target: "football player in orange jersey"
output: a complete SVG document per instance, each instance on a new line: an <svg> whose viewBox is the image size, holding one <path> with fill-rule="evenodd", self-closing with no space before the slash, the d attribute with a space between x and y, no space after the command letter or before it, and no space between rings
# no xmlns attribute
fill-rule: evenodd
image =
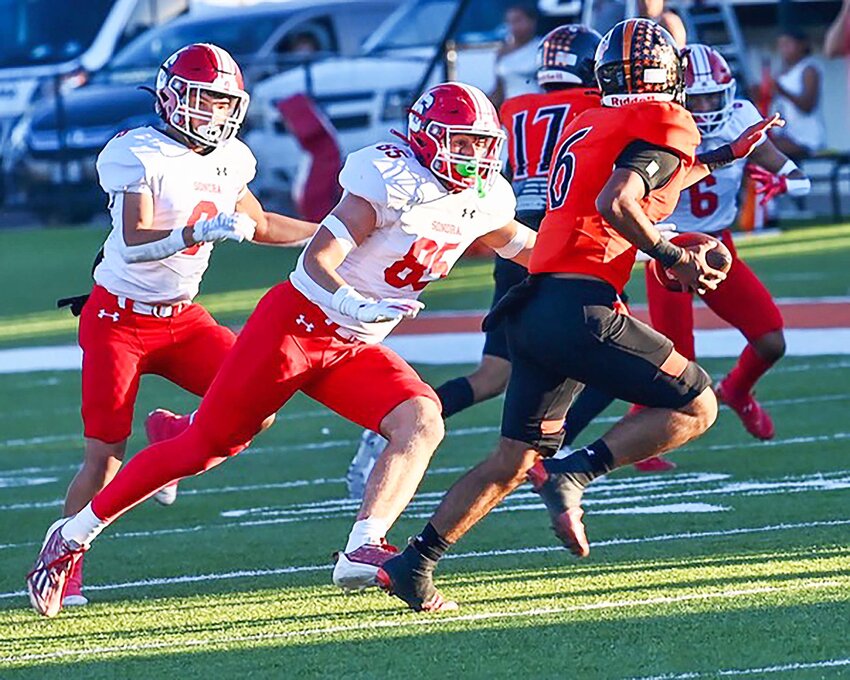
<svg viewBox="0 0 850 680"><path fill-rule="evenodd" d="M581 500L585 487L600 475L681 445L703 433L716 418L717 403L706 371L676 352L671 341L633 317L616 312L614 304L630 274L638 249L659 260L687 289L715 289L725 276L707 265L704 250L685 250L667 241L654 225L673 212L680 191L715 169L748 155L779 117L753 124L734 141L695 157L700 137L691 115L684 109L684 61L670 35L651 20L631 19L616 25L603 39L596 53L595 70L602 94L602 107L585 111L570 123L557 144L548 178L547 209L529 265L529 278L511 290L490 314L484 326L506 323L513 367L503 410L502 435L497 451L452 486L426 526L401 554L385 562L377 577L384 587L416 610L435 598L433 571L446 550L528 477L548 508L557 537L578 557L590 554L582 518ZM565 413L585 383L649 407L619 423L593 444L560 459L550 458L561 446Z"/></svg>
<svg viewBox="0 0 850 680"><path fill-rule="evenodd" d="M600 107L600 96L594 74L594 54L602 38L596 31L580 25L564 25L553 30L540 40L537 55L537 80L544 93L525 94L506 100L500 110L500 119L507 132L508 156L517 203L517 219L536 230L544 216L546 207L546 178L556 142L569 122L585 109ZM441 403L443 418L447 418L479 402L493 398L504 392L510 375L510 360L504 326L487 331L481 361L471 374L449 380L435 389ZM386 445L386 440L375 432L366 429L345 478L351 498L361 498L374 463ZM521 282L528 275L525 268L513 262L496 258L493 273L495 285L492 305L496 304L511 287Z"/></svg>

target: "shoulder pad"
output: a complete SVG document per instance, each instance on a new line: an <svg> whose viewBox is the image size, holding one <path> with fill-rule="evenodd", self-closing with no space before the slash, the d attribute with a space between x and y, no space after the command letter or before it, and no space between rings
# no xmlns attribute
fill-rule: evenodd
<svg viewBox="0 0 850 680"><path fill-rule="evenodd" d="M246 185L252 181L256 175L256 168L257 162L253 153L247 145L239 139L234 137L227 142L228 149L233 155L234 161L237 167L241 181Z"/></svg>
<svg viewBox="0 0 850 680"><path fill-rule="evenodd" d="M693 157L695 151L701 140L700 134L690 113L682 107L676 104L659 105L644 108L645 123L640 126L640 138L657 145L666 147L685 157Z"/></svg>
<svg viewBox="0 0 850 680"><path fill-rule="evenodd" d="M147 170L135 147L141 142L135 130L124 133L120 133L108 142L97 158L96 166L100 184L107 193L118 193L147 185Z"/></svg>
<svg viewBox="0 0 850 680"><path fill-rule="evenodd" d="M500 228L515 218L516 208L516 198L513 190L509 182L503 175L499 174L490 190L488 192L486 198L486 212L493 216L493 228Z"/></svg>
<svg viewBox="0 0 850 680"><path fill-rule="evenodd" d="M436 181L428 170L422 168L407 145L385 142L360 149L348 155L339 176L339 182L343 189L376 205L399 209L412 202L420 195L423 186Z"/></svg>

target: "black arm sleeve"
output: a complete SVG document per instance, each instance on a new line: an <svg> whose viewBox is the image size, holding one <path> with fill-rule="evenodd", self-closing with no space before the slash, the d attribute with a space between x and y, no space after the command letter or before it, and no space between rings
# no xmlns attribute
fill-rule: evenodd
<svg viewBox="0 0 850 680"><path fill-rule="evenodd" d="M642 140L638 140L629 144L619 155L615 163L615 167L629 169L640 175L644 182L646 189L646 193L666 185L678 168L680 163L679 156L667 148L656 146Z"/></svg>

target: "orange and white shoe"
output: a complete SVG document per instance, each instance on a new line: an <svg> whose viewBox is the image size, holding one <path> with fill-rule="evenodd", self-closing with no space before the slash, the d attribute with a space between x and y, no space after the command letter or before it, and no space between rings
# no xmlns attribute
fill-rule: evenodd
<svg viewBox="0 0 850 680"><path fill-rule="evenodd" d="M82 592L83 582L83 573L84 555L81 555L75 564L68 578L68 581L62 603L63 607L76 607L88 605L89 601Z"/></svg>
<svg viewBox="0 0 850 680"><path fill-rule="evenodd" d="M144 424L146 434L149 444L170 439L182 433L188 426L190 422L190 415L178 415L166 409L155 409L148 414ZM175 482L164 487L155 493L153 497L155 501L164 506L169 506L176 501L177 495L178 483Z"/></svg>
<svg viewBox="0 0 850 680"><path fill-rule="evenodd" d="M729 388L725 379L716 386L715 391L718 400L726 405L736 413L747 431L756 438L762 440L771 440L775 434L775 428L772 420L766 409L757 401L752 392L742 396L733 393Z"/></svg>

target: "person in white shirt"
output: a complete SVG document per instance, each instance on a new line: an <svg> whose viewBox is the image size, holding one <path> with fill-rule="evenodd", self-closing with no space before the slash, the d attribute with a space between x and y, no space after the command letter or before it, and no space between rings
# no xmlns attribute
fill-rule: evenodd
<svg viewBox="0 0 850 680"><path fill-rule="evenodd" d="M79 342L83 352L82 375L82 413L85 443L84 462L68 488L64 509L66 516L78 512L114 477L123 461L141 375L158 374L198 396L204 395L236 338L232 330L218 324L204 308L194 301L216 240L282 243L301 241L313 234L317 225L265 212L247 187L255 174L255 159L248 147L235 137L249 104L238 65L225 50L210 44L192 44L178 51L161 66L155 86L156 109L162 118L162 126L136 128L120 133L107 143L97 159L98 180L109 196L109 209L113 224L93 273L95 284L80 310ZM169 437L189 420L160 408L150 414L144 425L150 441ZM66 605L84 605L88 601L82 593L82 561L77 562L66 592ZM168 505L177 490L163 490L159 500Z"/></svg>
<svg viewBox="0 0 850 680"><path fill-rule="evenodd" d="M771 81L771 89L774 96L774 108L786 122L785 127L774 131L770 136L778 149L788 157L797 160L810 156L824 147L826 140L821 101L822 77L820 66L812 55L810 41L805 34L797 30L790 30L782 33L777 40L777 48L782 61L782 71Z"/></svg>
<svg viewBox="0 0 850 680"><path fill-rule="evenodd" d="M538 16L536 11L532 5L517 4L506 9L505 22L508 28L508 35L497 54L496 67L496 84L490 98L498 109L505 100L523 94L539 91L536 79L536 62L538 41L536 34Z"/></svg>

